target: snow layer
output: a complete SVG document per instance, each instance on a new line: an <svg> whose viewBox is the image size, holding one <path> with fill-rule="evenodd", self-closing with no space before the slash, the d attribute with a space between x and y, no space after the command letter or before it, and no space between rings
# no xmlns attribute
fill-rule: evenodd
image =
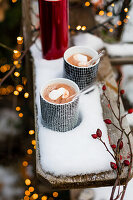
<svg viewBox="0 0 133 200"><path fill-rule="evenodd" d="M112 187L101 187L103 188L98 188L92 189L95 193L95 195L94 200L106 200L110 199L110 195L111 193ZM132 200L133 198L133 179L129 182L124 199L125 200ZM121 188L122 190L122 185Z"/></svg>
<svg viewBox="0 0 133 200"><path fill-rule="evenodd" d="M112 57L117 57L117 56L119 57L126 56L124 57L129 56L133 56L133 44L120 43L114 44L107 44L106 42L105 46L107 50L109 55Z"/></svg>
<svg viewBox="0 0 133 200"><path fill-rule="evenodd" d="M85 46L95 49L97 51L103 48L104 48L104 42L98 37L89 33L80 33L75 36L73 38L74 45L81 46Z"/></svg>
<svg viewBox="0 0 133 200"><path fill-rule="evenodd" d="M110 149L107 133L107 129L103 121L101 104L100 103L100 94L98 88L89 94L81 97L80 102L80 108L81 116L82 120L79 126L72 130L68 132L62 133L52 131L44 127L41 123L40 103L39 96L39 92L42 85L47 81L54 78L62 77L63 67L63 58L59 59L50 61L45 60L41 58L41 53L34 44L31 49L32 54L34 59L35 66L36 80L36 101L38 112L39 137L40 153L41 163L43 170L52 173L56 175L72 175L101 172L106 170L110 170L110 162L112 159L108 153L103 145L97 140L92 139L91 135L99 128L103 131L103 139L107 144L108 148ZM37 42L37 46L41 46L39 40Z"/></svg>
<svg viewBox="0 0 133 200"><path fill-rule="evenodd" d="M125 94L127 97L131 105L133 105L133 65L123 65L122 68L123 75L122 86L125 90Z"/></svg>

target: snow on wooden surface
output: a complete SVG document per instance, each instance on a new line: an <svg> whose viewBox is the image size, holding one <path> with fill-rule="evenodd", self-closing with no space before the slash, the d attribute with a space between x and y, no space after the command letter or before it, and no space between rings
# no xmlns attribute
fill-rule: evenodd
<svg viewBox="0 0 133 200"><path fill-rule="evenodd" d="M64 133L54 132L42 126L41 120L40 103L39 92L42 85L47 81L54 78L62 77L63 71L63 58L60 59L49 61L42 59L41 55L41 51L39 51L40 46L40 42L38 39L37 44L33 45L31 49L32 55L34 59L36 78L36 102L38 114L39 137L40 155L41 164L44 171L52 173L55 175L70 175L70 176L89 173L96 173L110 170L110 162L112 159L109 154L105 149L105 148L99 141L92 139L91 135L99 128L103 131L103 138L107 145L110 150L110 147L107 134L107 129L103 121L101 104L100 103L100 93L97 87L94 91L87 95L81 97L80 101L80 105L81 121L80 125L73 130Z"/></svg>

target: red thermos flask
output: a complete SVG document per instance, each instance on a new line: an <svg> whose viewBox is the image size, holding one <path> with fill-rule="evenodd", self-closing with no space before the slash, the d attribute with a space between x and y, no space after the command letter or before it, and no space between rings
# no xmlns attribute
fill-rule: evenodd
<svg viewBox="0 0 133 200"><path fill-rule="evenodd" d="M65 51L68 47L68 0L39 0L40 27L41 39L42 46L43 58L50 60L52 59L56 59L62 57Z"/></svg>

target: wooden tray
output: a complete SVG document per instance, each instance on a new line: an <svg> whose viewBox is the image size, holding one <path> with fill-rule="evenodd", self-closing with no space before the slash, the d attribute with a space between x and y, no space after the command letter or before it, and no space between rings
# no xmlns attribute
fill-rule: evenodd
<svg viewBox="0 0 133 200"><path fill-rule="evenodd" d="M59 176L57 177L51 174L47 173L42 169L40 161L40 153L38 135L39 131L38 122L37 104L34 104L35 120L36 143L36 172L41 181L46 184L49 188L50 189L67 189L80 188L95 187L112 186L114 183L116 178L116 174L113 170L102 172L103 173L93 174L79 175L70 177L68 176ZM98 76L98 81L104 81L108 85L107 94L116 112L118 112L117 106L116 104L117 94L117 90L116 83L114 79L112 70L107 56L105 56L102 61L101 64ZM116 124L118 123L117 122L113 115L113 114L108 111L108 104L106 100L102 95L101 97L101 103L103 110L103 118L109 118ZM113 126L111 124L108 129L108 133L112 143L116 143L116 142L120 136L120 131ZM125 136L123 140L124 142L124 147L121 153L122 156L127 155L129 151L126 138ZM124 184L125 180L127 176L127 167L125 167L121 176L121 184ZM130 130L126 118L123 120L123 124L125 128L126 132ZM36 82L35 73L33 68L34 78L34 92L35 90ZM124 109L122 104L121 109L124 114Z"/></svg>

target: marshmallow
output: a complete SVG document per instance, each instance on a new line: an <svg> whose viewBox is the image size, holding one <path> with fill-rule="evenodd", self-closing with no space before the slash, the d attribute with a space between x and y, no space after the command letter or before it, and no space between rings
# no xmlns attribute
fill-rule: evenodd
<svg viewBox="0 0 133 200"><path fill-rule="evenodd" d="M69 91L62 87L63 88L60 88L56 90L52 90L49 94L49 98L53 100L57 100L58 98L62 96L62 98L67 98L69 95Z"/></svg>
<svg viewBox="0 0 133 200"><path fill-rule="evenodd" d="M81 62L87 62L87 56L80 54L75 54L73 57L76 61Z"/></svg>

